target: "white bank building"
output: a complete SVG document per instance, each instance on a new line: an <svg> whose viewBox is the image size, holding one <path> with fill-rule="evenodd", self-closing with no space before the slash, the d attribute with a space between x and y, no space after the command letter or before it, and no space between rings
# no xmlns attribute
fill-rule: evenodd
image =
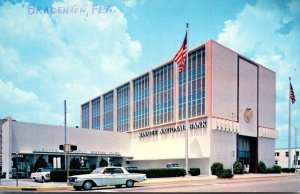
<svg viewBox="0 0 300 194"><path fill-rule="evenodd" d="M113 165L134 166L141 168L154 168L165 167L166 163L177 163L181 166L185 167L185 133L188 132L188 166L201 168L201 174L210 174L210 166L215 162L222 162L225 168L231 168L233 161L240 161L244 164L250 166L250 172L257 172L258 161L264 161L268 167L275 164L275 141L278 133L275 125L276 111L275 104L276 96L275 92L276 76L275 72L235 52L212 40L209 40L190 50L188 56L188 61L182 73L178 73L177 65L169 60L106 92L89 100L81 105L81 128L67 128L67 143L78 145L78 150L72 154L71 158L76 157L87 167L98 167L99 160L104 159ZM2 145L2 171L8 174L12 168L12 154L17 152L23 156L24 165L32 165L39 156L43 155L50 166L60 161L60 167L64 166L64 153L58 149L59 144L64 144L64 127L18 122L9 116L1 121Z"/></svg>

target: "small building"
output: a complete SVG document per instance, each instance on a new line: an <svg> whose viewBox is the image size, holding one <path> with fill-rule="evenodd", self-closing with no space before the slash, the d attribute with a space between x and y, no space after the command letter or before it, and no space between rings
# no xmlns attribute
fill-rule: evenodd
<svg viewBox="0 0 300 194"><path fill-rule="evenodd" d="M288 163L289 159L289 150L290 149L286 148L275 149L275 164L280 166L283 168L287 168L289 167ZM290 158L290 168L300 168L300 161L299 152L300 148L298 147L297 149L293 148L291 148L290 153L291 153Z"/></svg>

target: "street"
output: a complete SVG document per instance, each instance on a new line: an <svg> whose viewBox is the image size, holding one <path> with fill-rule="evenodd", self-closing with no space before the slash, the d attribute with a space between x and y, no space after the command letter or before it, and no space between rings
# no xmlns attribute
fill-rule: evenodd
<svg viewBox="0 0 300 194"><path fill-rule="evenodd" d="M127 188L115 189L114 187L100 188L96 188L91 191L102 192L100 191L107 192L300 192L300 177L298 176L296 177L283 177L246 179L233 179L219 180L199 181L185 182L181 182L162 184L136 184L136 187L132 188Z"/></svg>
<svg viewBox="0 0 300 194"><path fill-rule="evenodd" d="M136 183L134 188L127 188L124 186L118 189L113 186L105 187L94 188L89 191L60 190L46 191L36 191L34 192L53 193L71 193L102 192L300 192L300 176L282 176L278 177L251 178L222 179L202 180L194 180L173 182L151 183ZM7 193L11 193L12 191L7 191L3 190L2 192ZM19 192L25 192L23 191L14 191L12 193ZM47 184L52 184L50 183L44 183Z"/></svg>

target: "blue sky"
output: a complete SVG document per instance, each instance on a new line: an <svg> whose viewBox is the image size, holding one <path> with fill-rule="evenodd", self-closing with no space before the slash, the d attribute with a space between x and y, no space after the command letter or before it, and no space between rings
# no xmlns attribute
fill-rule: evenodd
<svg viewBox="0 0 300 194"><path fill-rule="evenodd" d="M300 127L300 78L299 74L300 70L299 44L300 40L300 0L294 0L209 0L126 0L99 0L95 1L81 0L41 1L35 0L17 1L1 1L0 2L0 118L10 115L20 121L59 125L63 125L63 100L67 99L68 113L68 126L80 125L80 104L173 57L180 45L184 35L186 21L190 22L189 35L189 44L191 48L209 39L213 39L275 71L277 76L276 91L277 97L276 102L277 113L276 126L279 131L279 137L276 143L276 147L287 147L288 113L289 84L288 77L291 76L297 101L292 106L292 145L294 145L294 127ZM86 13L64 13L56 11L53 15L45 13L45 8L87 8ZM103 11L98 14L97 9ZM300 145L300 137L297 144Z"/></svg>

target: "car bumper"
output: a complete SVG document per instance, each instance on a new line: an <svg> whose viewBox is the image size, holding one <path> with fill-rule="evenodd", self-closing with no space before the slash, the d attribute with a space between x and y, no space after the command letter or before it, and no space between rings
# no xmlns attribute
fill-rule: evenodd
<svg viewBox="0 0 300 194"><path fill-rule="evenodd" d="M75 181L71 181L73 182L68 181L67 185L70 186L82 186L83 182L82 180L77 180Z"/></svg>

